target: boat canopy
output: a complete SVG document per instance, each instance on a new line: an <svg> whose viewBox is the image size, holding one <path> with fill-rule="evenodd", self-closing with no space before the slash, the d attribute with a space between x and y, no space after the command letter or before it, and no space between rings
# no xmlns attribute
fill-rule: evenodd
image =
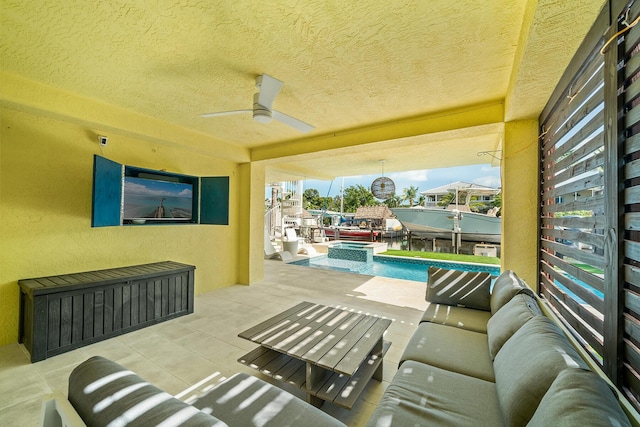
<svg viewBox="0 0 640 427"><path fill-rule="evenodd" d="M457 181L452 183L431 189L420 192L420 194L430 196L445 195L457 191L471 193L475 195L495 195L501 192L501 188L494 188L477 184L459 181Z"/></svg>

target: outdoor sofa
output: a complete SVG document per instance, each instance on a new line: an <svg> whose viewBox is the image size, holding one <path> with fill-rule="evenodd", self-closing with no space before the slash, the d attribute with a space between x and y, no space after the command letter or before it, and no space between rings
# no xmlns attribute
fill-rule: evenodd
<svg viewBox="0 0 640 427"><path fill-rule="evenodd" d="M368 427L429 425L434 426L625 426L631 425L617 398L617 394L602 377L591 370L558 326L541 312L539 299L513 271L505 271L496 279L490 294L491 279L488 273L465 273L431 267L427 287L427 299L430 303L401 357L399 368L368 422Z"/></svg>
<svg viewBox="0 0 640 427"><path fill-rule="evenodd" d="M404 351L396 374L387 388L368 422L369 426L630 426L616 393L602 377L591 371L559 327L541 312L538 297L511 271L506 271L497 278L490 293L491 278L488 274L465 273L431 268L427 288L427 300L431 302ZM118 364L98 356L91 358L77 366L70 375L68 399L60 392L46 400L43 406L43 425L148 425L192 425L343 426L340 422L289 393L250 375L236 374L190 404L174 398Z"/></svg>
<svg viewBox="0 0 640 427"><path fill-rule="evenodd" d="M95 355L79 365L71 372L69 379L68 399L60 392L49 396L43 403L42 425L47 426L166 426L279 426L310 426L314 427L345 426L341 422L293 395L256 377L243 373L235 374L189 404L168 394L117 363Z"/></svg>

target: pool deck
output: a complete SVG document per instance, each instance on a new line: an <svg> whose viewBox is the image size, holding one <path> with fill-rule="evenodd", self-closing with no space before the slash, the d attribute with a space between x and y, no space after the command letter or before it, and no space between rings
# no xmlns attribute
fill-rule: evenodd
<svg viewBox="0 0 640 427"><path fill-rule="evenodd" d="M239 357L255 348L255 344L237 337L238 333L304 300L361 313L370 314L393 320L384 338L393 344L384 358L383 382L370 381L351 411L330 403L325 403L321 410L351 427L365 426L381 396L396 372L404 349L416 328L428 304L425 300L426 283L367 276L296 266L273 260L264 260L264 279L249 286L239 284L216 289L195 295L195 313L80 348L34 363L30 362L28 353L22 344L16 342L0 347L0 424L8 426L40 426L42 396L58 389L66 396L70 371L91 356L100 355L123 365L165 391L186 401L206 391L210 387L237 372L246 372L278 386L302 399L307 396L300 389L273 379L237 362ZM212 279L202 276L200 283Z"/></svg>

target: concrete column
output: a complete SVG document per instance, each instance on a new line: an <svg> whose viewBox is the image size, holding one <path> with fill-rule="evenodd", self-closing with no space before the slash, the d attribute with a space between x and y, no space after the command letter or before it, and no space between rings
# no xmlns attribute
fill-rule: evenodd
<svg viewBox="0 0 640 427"><path fill-rule="evenodd" d="M264 166L258 163L244 163L239 166L239 234L238 278L239 284L251 284L262 280L264 276L264 222L265 170Z"/></svg>
<svg viewBox="0 0 640 427"><path fill-rule="evenodd" d="M508 269L515 271L518 276L525 280L530 287L537 291L538 285L538 238L539 182L538 145L538 120L522 120L505 123L502 163L502 231L501 266L503 270Z"/></svg>

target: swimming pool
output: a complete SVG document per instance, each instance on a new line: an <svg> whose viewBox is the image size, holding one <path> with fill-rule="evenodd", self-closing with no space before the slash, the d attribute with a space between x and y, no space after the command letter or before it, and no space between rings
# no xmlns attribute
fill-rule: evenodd
<svg viewBox="0 0 640 427"><path fill-rule="evenodd" d="M428 260L426 259L401 257L378 255L373 255L373 260L370 262L366 262L343 259L335 259L324 255L316 257L305 259L293 262L291 264L306 266L316 268L327 269L369 275L425 282L428 277L428 268L431 266L442 268L455 269L466 271L488 272L492 275L497 276L500 274L500 267L491 265Z"/></svg>

